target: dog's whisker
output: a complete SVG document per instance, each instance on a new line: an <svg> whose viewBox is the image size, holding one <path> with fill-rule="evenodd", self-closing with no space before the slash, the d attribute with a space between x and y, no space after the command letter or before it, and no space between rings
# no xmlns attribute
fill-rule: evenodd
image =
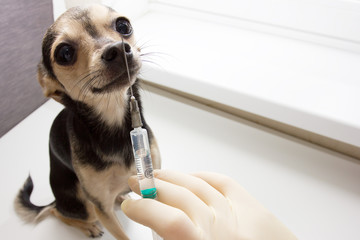
<svg viewBox="0 0 360 240"><path fill-rule="evenodd" d="M90 85L93 78L89 80L85 82L86 83L82 85L80 89L78 95L79 93L78 99L80 100L81 97L85 97L86 96L86 92L88 91L89 84Z"/></svg>
<svg viewBox="0 0 360 240"><path fill-rule="evenodd" d="M141 45L143 46L139 47L140 51L141 54L154 52L158 53L165 54L164 52L158 51L158 49L161 49L161 45L157 45L153 44L155 45Z"/></svg>
<svg viewBox="0 0 360 240"><path fill-rule="evenodd" d="M86 71L78 76L80 77L82 78L80 79L85 78L94 73L96 73L102 70L97 70L93 71L89 70L90 71ZM87 76L84 76L85 75Z"/></svg>
<svg viewBox="0 0 360 240"><path fill-rule="evenodd" d="M93 77L87 82L86 87L87 85L87 91L89 92L93 91L92 90L95 86L95 84L99 85L102 84L103 80L101 77L99 82L99 77L102 75L97 75Z"/></svg>
<svg viewBox="0 0 360 240"><path fill-rule="evenodd" d="M146 41L142 43L140 42L144 39L139 39L135 42L135 46L139 46L137 47L140 48L142 51L142 49L148 47L153 45L148 44L152 41L150 39L146 39Z"/></svg>
<svg viewBox="0 0 360 240"><path fill-rule="evenodd" d="M165 58L163 57L171 58L172 56L168 54L163 52L157 51L156 52L152 51L153 52L149 52L141 53L140 56L141 58L146 57L158 57Z"/></svg>
<svg viewBox="0 0 360 240"><path fill-rule="evenodd" d="M78 95L79 95L78 97L79 101L84 101L86 97L87 97L89 92L91 92L91 90L94 86L94 85L98 79L99 76L102 76L99 74L90 78L81 88ZM82 97L83 99L80 98Z"/></svg>
<svg viewBox="0 0 360 240"><path fill-rule="evenodd" d="M149 60L142 60L142 62L143 62L155 65L156 66L161 69L164 69L164 67L160 64L157 62L156 62Z"/></svg>
<svg viewBox="0 0 360 240"><path fill-rule="evenodd" d="M85 75L85 76L81 78L79 78L81 79L77 81L79 82L85 80L89 77L90 77L94 74L96 74L100 72L102 70L96 70L94 71L88 72L86 75L84 73L83 75Z"/></svg>
<svg viewBox="0 0 360 240"><path fill-rule="evenodd" d="M157 62L168 61L171 57L170 55L160 52L147 52L149 53L144 53L140 54L141 61L144 62L149 62L153 61L153 60Z"/></svg>
<svg viewBox="0 0 360 240"><path fill-rule="evenodd" d="M87 71L80 75L79 77L80 77L78 81L77 79L77 82L81 82L81 81L85 80L92 75L97 73L101 71L102 70L96 70L94 71Z"/></svg>
<svg viewBox="0 0 360 240"><path fill-rule="evenodd" d="M90 78L93 74L97 74L97 73L101 71L99 70L95 70L97 71L85 72L86 73L79 75L82 76L80 75L85 75L85 76L75 82L75 83L70 90L70 94L74 89L74 88L78 86L78 85L84 81L86 81L89 76Z"/></svg>

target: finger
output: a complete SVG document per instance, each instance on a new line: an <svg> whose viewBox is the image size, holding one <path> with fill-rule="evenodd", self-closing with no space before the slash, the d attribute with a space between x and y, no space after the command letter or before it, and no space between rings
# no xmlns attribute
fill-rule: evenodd
<svg viewBox="0 0 360 240"><path fill-rule="evenodd" d="M188 189L193 193L206 204L215 208L221 211L226 203L226 200L222 194L202 179L191 175L169 170L158 170L154 172L156 178L163 180Z"/></svg>
<svg viewBox="0 0 360 240"><path fill-rule="evenodd" d="M206 218L212 214L211 210L202 200L189 190L187 188L158 179L154 178L157 191L157 200L163 203L168 205L182 210L191 218L193 222L198 222L196 223L202 224L205 218ZM138 183L135 177L130 177L128 182L131 189L140 195L140 191Z"/></svg>
<svg viewBox="0 0 360 240"><path fill-rule="evenodd" d="M180 209L187 214L192 221L198 224L204 224L204 220L206 220L212 213L210 208L200 199L188 189L159 179L155 179L156 187L158 191L157 200L163 203L176 208Z"/></svg>
<svg viewBox="0 0 360 240"><path fill-rule="evenodd" d="M139 195L141 195L140 192L139 184L137 178L137 176L135 175L131 176L130 176L128 180L128 184L131 190Z"/></svg>
<svg viewBox="0 0 360 240"><path fill-rule="evenodd" d="M238 183L233 179L227 176L218 173L208 172L199 172L197 173L193 173L192 175L202 179L209 184L218 191L224 196L231 199L234 198L238 199L240 195L241 196L250 196L244 188Z"/></svg>
<svg viewBox="0 0 360 240"><path fill-rule="evenodd" d="M176 208L172 207L151 199L141 199L137 200L127 199L122 203L121 208L124 213L130 218L135 221L151 228L155 231L161 236L165 239L169 240L188 239L190 240L195 239L199 239L199 233L197 229L193 224L189 217L182 211Z"/></svg>

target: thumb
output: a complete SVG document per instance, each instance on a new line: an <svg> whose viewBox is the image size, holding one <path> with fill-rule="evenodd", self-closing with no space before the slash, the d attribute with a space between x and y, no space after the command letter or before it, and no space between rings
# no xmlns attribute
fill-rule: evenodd
<svg viewBox="0 0 360 240"><path fill-rule="evenodd" d="M192 240L193 239L198 239L198 233L191 220L184 212L178 209L164 204L158 201L151 199L140 199L136 200L132 199L125 199L121 205L122 211L131 219L154 230L162 237L169 240L186 239Z"/></svg>

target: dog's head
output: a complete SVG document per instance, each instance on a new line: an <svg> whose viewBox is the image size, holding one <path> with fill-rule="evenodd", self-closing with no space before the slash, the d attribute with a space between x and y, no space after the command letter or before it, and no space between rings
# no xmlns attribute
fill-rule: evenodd
<svg viewBox="0 0 360 240"><path fill-rule="evenodd" d="M93 5L86 8L82 8L78 7L70 9L58 18L54 24L48 29L43 39L42 52L42 60L38 67L38 79L45 95L61 102L64 94L74 100L83 102L89 105L93 105L106 95L116 94L125 96L129 88L135 81L141 65L139 54L140 50L135 45L135 41L133 35L133 30L129 20L108 7L97 5ZM125 63L125 56L128 63L131 80L129 81Z"/></svg>

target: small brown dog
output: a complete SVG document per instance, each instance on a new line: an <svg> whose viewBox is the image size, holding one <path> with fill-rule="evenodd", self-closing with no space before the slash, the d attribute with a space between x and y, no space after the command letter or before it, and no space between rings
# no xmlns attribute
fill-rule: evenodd
<svg viewBox="0 0 360 240"><path fill-rule="evenodd" d="M78 228L90 237L99 237L103 234L99 221L118 239L128 239L114 212L115 203L122 200L122 196L130 191L127 182L128 177L136 173L129 134L132 129L129 108L129 90L131 86L141 109L141 104L137 76L141 68L140 50L135 44L132 27L128 19L120 15L110 8L98 5L93 5L87 8L73 8L62 14L44 35L42 50L42 60L38 67L38 79L46 96L51 97L65 106L64 110L55 119L50 132L50 183L56 201L47 206L36 206L29 201L33 186L30 176L15 200L15 209L24 220L36 222L48 215L52 214L67 224ZM159 152L152 133L141 112L144 127L148 130L154 168L160 168ZM128 62L131 80L129 82L125 64L125 55Z"/></svg>

